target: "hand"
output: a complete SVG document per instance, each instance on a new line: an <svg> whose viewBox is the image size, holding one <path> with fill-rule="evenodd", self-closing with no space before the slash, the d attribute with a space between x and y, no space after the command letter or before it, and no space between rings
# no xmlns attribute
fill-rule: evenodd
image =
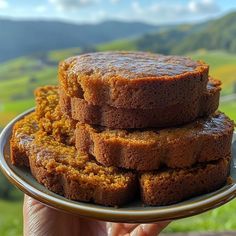
<svg viewBox="0 0 236 236"><path fill-rule="evenodd" d="M153 224L133 224L111 223L99 221L91 219L87 219L76 216L58 211L54 209L50 208L31 198L25 195L23 212L24 218L24 236L69 236L67 235L74 236L152 236L157 235L167 226L169 222L160 222Z"/></svg>

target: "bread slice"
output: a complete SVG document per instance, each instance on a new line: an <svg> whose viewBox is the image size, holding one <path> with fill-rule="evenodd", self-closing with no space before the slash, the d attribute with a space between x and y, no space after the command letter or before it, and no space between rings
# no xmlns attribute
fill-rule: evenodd
<svg viewBox="0 0 236 236"><path fill-rule="evenodd" d="M231 151L231 143L234 126L234 123L227 116L222 113L217 113L206 118L199 119L189 124L174 128L143 130L112 130L101 127L96 127L86 124L78 123L75 132L76 146L79 151L89 153L95 157L97 161L106 166L115 166L129 169L133 169L145 171L159 169L162 165L172 168L185 168L190 167L199 162L207 162L219 159L228 155Z"/></svg>
<svg viewBox="0 0 236 236"><path fill-rule="evenodd" d="M153 54L145 52L98 52L71 57L60 63L59 68L59 79L61 84L68 96L82 98L90 104L100 106L109 105L118 108L152 109L159 107L159 108L179 104L183 104L186 100L193 101L201 97L206 88L208 77L208 65L199 61L194 61L187 57L177 56L166 56L157 54Z"/></svg>
<svg viewBox="0 0 236 236"><path fill-rule="evenodd" d="M196 166L189 169L177 170L170 170L146 173L140 176L140 183L141 197L143 202L147 205L167 205L182 201L191 197L210 192L215 190L223 186L227 181L227 176L229 175L230 161L230 156L225 158L220 159L211 163L201 163Z"/></svg>
<svg viewBox="0 0 236 236"><path fill-rule="evenodd" d="M76 97L71 97L67 96L63 88L60 88L59 94L60 98L59 100L62 111L66 113L75 120L93 125L98 125L118 129L140 128L157 127L168 127L185 124L194 120L199 117L207 116L213 113L217 110L219 104L220 88L221 83L217 80L210 79L207 86L207 91L200 97L193 101L188 99L181 104L177 104L153 109L130 109L118 108L106 105L100 106L91 105L83 99Z"/></svg>
<svg viewBox="0 0 236 236"><path fill-rule="evenodd" d="M136 196L137 184L136 176L131 172L120 170L114 167L105 167L96 163L92 158L85 154L79 154L74 147L66 145L55 140L53 136L49 135L43 131L40 131L38 125L37 117L34 113L27 116L15 124L11 141L11 159L13 164L20 166L22 165L29 166L32 174L36 179L40 183L53 192L63 195L67 198L82 201L88 202L92 201L98 204L113 206L123 205L131 200Z"/></svg>

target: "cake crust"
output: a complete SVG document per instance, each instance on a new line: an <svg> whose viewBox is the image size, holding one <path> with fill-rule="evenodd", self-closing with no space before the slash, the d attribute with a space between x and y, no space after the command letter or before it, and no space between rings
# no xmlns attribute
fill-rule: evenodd
<svg viewBox="0 0 236 236"><path fill-rule="evenodd" d="M69 117L82 123L87 123L93 125L98 125L118 129L140 128L159 127L170 127L187 123L192 121L199 117L207 116L213 113L217 110L219 103L220 89L221 81L210 79L207 86L207 91L203 93L202 97L200 97L193 101L189 99L182 104L177 104L164 107L160 107L155 109L130 109L118 108L106 105L102 106L97 106L89 104L86 100L76 97L68 97L62 86L59 91L59 100L61 111L67 113Z"/></svg>
<svg viewBox="0 0 236 236"><path fill-rule="evenodd" d="M145 52L101 52L95 53L85 54L69 58L63 61L59 64L59 81L69 97L77 97L85 99L89 104L101 106L108 105L118 108L128 108L149 109L183 103L186 99L195 100L205 91L208 79L208 65L199 61L194 61L187 57L175 56L166 56L158 54L154 54Z"/></svg>

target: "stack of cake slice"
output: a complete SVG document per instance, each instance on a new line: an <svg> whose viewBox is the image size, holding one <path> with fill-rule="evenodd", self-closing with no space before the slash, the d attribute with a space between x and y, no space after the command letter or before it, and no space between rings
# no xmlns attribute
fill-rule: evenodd
<svg viewBox="0 0 236 236"><path fill-rule="evenodd" d="M59 86L47 86L37 89L35 93L36 101L36 111L17 123L14 128L11 142L12 162L16 165L22 165L29 166L33 175L41 183L51 190L68 198L83 201L91 201L105 205L122 205L140 197L145 205L166 205L178 202L188 198L215 190L226 183L228 175L231 156L231 142L234 126L233 122L225 115L217 110L219 103L220 88L221 82L208 77L208 67L205 63L178 56L167 56L138 52L109 52L105 53L92 53L70 58L59 64Z"/></svg>

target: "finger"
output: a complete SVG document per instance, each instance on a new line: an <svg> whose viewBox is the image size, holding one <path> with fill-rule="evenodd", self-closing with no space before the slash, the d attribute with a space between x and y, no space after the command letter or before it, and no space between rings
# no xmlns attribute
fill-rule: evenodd
<svg viewBox="0 0 236 236"><path fill-rule="evenodd" d="M45 205L37 201L30 197L26 196L25 195L23 211L24 217L24 236L42 236L46 235L55 236L68 236L66 235L75 236L79 235L88 236L102 236L106 235L106 227L105 223L101 222L91 219L85 219L71 214L56 210Z"/></svg>
<svg viewBox="0 0 236 236"><path fill-rule="evenodd" d="M121 236L128 234L134 230L132 229L135 229L138 225L139 224L134 224L118 223L107 223L107 228L108 236L119 236L123 235Z"/></svg>
<svg viewBox="0 0 236 236"><path fill-rule="evenodd" d="M34 199L29 197L26 195L24 196L23 213L24 224L23 227L24 235L30 235L34 232L40 232L43 230L41 229L40 228L39 219L41 218L40 215L42 215L41 211L44 211L44 206L40 204L35 200ZM44 220L44 218L42 223L43 225Z"/></svg>
<svg viewBox="0 0 236 236"><path fill-rule="evenodd" d="M154 224L142 224L135 228L130 234L130 236L155 236L159 235L159 233L171 222L164 221L163 222L159 222Z"/></svg>
<svg viewBox="0 0 236 236"><path fill-rule="evenodd" d="M64 213L48 207L44 205L30 197L26 196L25 195L23 211L24 221L24 235L27 236L33 235L36 236L51 235L49 236L63 235L61 236L67 235L69 230L70 235L77 235L80 230L80 225L78 220L73 216L69 214Z"/></svg>

